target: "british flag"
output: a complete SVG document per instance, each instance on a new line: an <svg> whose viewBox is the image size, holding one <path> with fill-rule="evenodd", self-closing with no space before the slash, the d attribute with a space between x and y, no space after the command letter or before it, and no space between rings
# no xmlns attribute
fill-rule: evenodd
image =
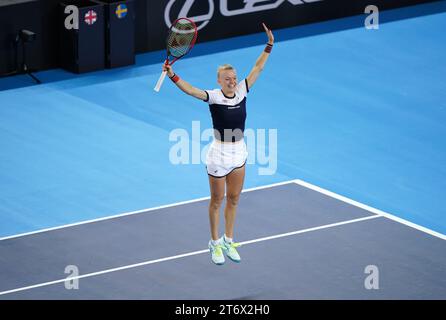
<svg viewBox="0 0 446 320"><path fill-rule="evenodd" d="M93 10L89 10L85 15L85 19L84 19L87 24L90 25L94 24L97 20L97 15L95 11Z"/></svg>

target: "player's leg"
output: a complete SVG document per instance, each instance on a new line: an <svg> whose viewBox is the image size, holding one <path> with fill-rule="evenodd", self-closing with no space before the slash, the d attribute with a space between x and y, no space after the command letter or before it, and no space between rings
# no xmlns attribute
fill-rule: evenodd
<svg viewBox="0 0 446 320"><path fill-rule="evenodd" d="M226 177L226 204L224 212L225 212L225 235L221 241L223 244L223 248L226 254L232 261L236 262L240 262L241 259L239 254L236 249L239 245L233 241L234 233L234 227L236 215L237 208L241 192L243 188L244 179L245 175L245 166L234 170Z"/></svg>
<svg viewBox="0 0 446 320"><path fill-rule="evenodd" d="M211 240L218 240L219 236L218 234L219 220L219 216L220 208L224 198L225 192L225 182L226 178L224 177L219 178L213 177L209 175L209 179L210 191L211 198L209 204L209 216L211 236Z"/></svg>
<svg viewBox="0 0 446 320"><path fill-rule="evenodd" d="M211 198L209 204L209 218L211 235L211 239L208 245L211 255L212 260L215 264L220 265L224 264L225 261L222 249L223 249L222 243L219 239L218 235L219 225L219 214L220 208L224 198L225 190L225 177L219 178L213 177L209 175L209 181Z"/></svg>
<svg viewBox="0 0 446 320"><path fill-rule="evenodd" d="M226 177L226 185L227 189L226 196L226 204L224 212L225 216L225 233L228 238L233 238L234 224L235 222L236 212L240 196L243 186L245 174L245 166L234 170Z"/></svg>

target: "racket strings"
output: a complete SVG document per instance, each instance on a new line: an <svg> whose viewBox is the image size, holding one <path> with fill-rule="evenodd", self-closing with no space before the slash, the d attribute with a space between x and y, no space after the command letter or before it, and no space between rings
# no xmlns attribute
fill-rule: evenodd
<svg viewBox="0 0 446 320"><path fill-rule="evenodd" d="M171 28L167 40L167 44L169 51L172 56L177 58L182 56L186 54L189 50L194 41L196 34L195 25L189 21L185 19L179 19Z"/></svg>

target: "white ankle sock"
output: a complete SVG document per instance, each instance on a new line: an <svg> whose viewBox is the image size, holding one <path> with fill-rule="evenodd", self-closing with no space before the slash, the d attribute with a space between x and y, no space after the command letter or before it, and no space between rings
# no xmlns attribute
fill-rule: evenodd
<svg viewBox="0 0 446 320"><path fill-rule="evenodd" d="M220 243L220 239L216 240L211 239L211 244L214 246L218 245Z"/></svg>
<svg viewBox="0 0 446 320"><path fill-rule="evenodd" d="M233 241L233 239L232 238L228 238L225 234L224 237L224 241L228 243L232 243Z"/></svg>

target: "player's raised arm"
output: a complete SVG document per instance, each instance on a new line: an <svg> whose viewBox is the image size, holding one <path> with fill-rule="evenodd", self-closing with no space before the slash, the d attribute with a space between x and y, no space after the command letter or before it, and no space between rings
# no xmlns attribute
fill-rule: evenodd
<svg viewBox="0 0 446 320"><path fill-rule="evenodd" d="M272 31L269 29L267 27L263 22L262 24L268 37L268 42L264 50L259 57L251 71L247 77L248 87L251 88L257 79L263 69L271 51L274 43L274 37Z"/></svg>
<svg viewBox="0 0 446 320"><path fill-rule="evenodd" d="M169 65L165 64L164 66L163 64L163 71L167 71L167 75L177 86L179 88L185 93L201 100L207 100L208 97L205 91L194 87L192 85L185 81L179 78L179 76L175 74L173 70L171 65Z"/></svg>

